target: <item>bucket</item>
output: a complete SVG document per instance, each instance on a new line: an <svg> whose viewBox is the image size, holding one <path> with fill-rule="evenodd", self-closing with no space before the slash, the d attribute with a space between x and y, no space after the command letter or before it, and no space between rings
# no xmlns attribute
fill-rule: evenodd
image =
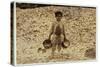
<svg viewBox="0 0 100 67"><path fill-rule="evenodd" d="M43 45L45 49L48 49L52 47L51 40L49 39L47 39L43 41Z"/></svg>
<svg viewBox="0 0 100 67"><path fill-rule="evenodd" d="M62 44L63 49L64 48L68 48L70 45L70 41L66 39Z"/></svg>

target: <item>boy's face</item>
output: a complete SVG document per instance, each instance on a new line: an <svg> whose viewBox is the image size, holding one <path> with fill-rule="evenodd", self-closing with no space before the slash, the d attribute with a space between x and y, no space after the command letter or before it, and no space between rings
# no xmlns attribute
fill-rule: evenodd
<svg viewBox="0 0 100 67"><path fill-rule="evenodd" d="M59 14L56 16L55 17L57 21L61 21L62 17L63 16Z"/></svg>

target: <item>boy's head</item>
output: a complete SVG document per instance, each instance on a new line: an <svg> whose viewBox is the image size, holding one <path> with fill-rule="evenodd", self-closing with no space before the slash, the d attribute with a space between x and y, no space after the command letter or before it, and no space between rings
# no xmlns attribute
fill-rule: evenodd
<svg viewBox="0 0 100 67"><path fill-rule="evenodd" d="M62 12L58 11L56 13L55 11L55 16L57 21L61 21L62 16L63 16Z"/></svg>

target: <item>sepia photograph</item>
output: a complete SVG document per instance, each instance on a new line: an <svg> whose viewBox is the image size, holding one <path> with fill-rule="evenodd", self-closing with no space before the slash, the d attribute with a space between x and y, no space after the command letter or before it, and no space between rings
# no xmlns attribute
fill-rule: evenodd
<svg viewBox="0 0 100 67"><path fill-rule="evenodd" d="M79 61L96 60L96 7L81 6L65 5L51 4L25 3L18 3L17 1L15 8L15 17L16 21L12 23L16 23L16 51L15 49L16 53L16 64L27 64L42 63L46 63L63 62L68 62L72 61L76 62Z"/></svg>

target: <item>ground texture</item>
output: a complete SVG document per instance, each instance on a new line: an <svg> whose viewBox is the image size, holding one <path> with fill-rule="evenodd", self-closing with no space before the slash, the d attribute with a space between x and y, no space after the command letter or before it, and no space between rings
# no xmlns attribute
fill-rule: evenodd
<svg viewBox="0 0 100 67"><path fill-rule="evenodd" d="M68 61L72 61L89 60L94 59L97 57L95 56L96 50L96 9L94 8L78 7L74 7L52 6L48 6L44 7L30 8L25 9L21 9L17 7L16 10L16 19L17 31L16 29L17 35L17 39L16 37L17 43L17 58L17 64L24 64L41 63L55 62ZM44 40L48 38L50 26L51 24L52 23L56 21L54 14L55 11L60 11L62 12L64 16L63 15L62 22L64 23L65 27L66 38L70 41L70 46L68 48L64 49L62 49L60 53L55 52L57 53L55 54L57 55L51 56L51 49L49 49L43 52L43 51L38 52L38 48L44 48L42 43L43 43Z"/></svg>

